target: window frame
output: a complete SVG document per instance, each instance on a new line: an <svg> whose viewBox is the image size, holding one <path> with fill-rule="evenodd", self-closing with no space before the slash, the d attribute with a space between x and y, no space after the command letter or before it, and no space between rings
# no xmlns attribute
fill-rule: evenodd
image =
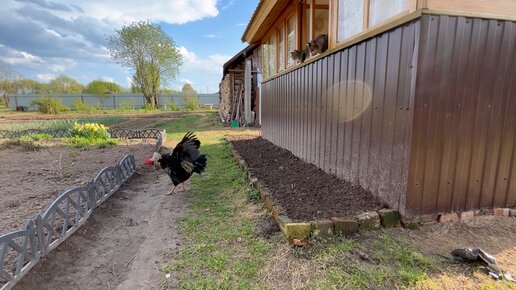
<svg viewBox="0 0 516 290"><path fill-rule="evenodd" d="M369 25L371 13L371 0L362 0L364 5L363 12L363 18L362 31L343 39L339 41L338 38L339 24L338 26L339 14L339 0L331 0L331 8L333 12L331 16L332 18L331 23L335 24L331 34L332 36L330 47L335 47L341 44L354 39L378 27L380 27L386 24L394 21L410 13L415 11L417 8L417 0L408 0L407 8L396 14L377 23L373 25Z"/></svg>
<svg viewBox="0 0 516 290"><path fill-rule="evenodd" d="M296 65L296 61L292 59L292 63L289 64L289 59L291 59L288 42L289 43L288 35L289 29L288 31L289 25L289 20L293 20L293 26L294 38L292 50L298 49L298 32L297 15L295 11L293 11L288 14L287 15L285 19L285 36L286 40L285 51L286 55L285 62L285 67L286 69L292 67Z"/></svg>

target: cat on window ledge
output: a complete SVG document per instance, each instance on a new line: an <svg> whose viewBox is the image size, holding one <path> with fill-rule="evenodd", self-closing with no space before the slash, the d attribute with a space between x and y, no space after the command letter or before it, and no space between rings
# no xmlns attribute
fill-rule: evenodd
<svg viewBox="0 0 516 290"><path fill-rule="evenodd" d="M307 43L307 47L305 49L301 50L294 50L290 52L291 56L293 60L299 60L302 64L306 58L310 55L312 56L317 54L322 53L327 50L328 46L328 39L327 34L323 34L316 37L316 38L311 41Z"/></svg>
<svg viewBox="0 0 516 290"><path fill-rule="evenodd" d="M293 60L299 60L302 64L304 61L308 56L309 52L308 48L306 48L302 50L294 50L290 52L291 56Z"/></svg>
<svg viewBox="0 0 516 290"><path fill-rule="evenodd" d="M326 34L321 34L307 44L308 48L310 51L310 55L314 55L325 52L328 48L328 35Z"/></svg>

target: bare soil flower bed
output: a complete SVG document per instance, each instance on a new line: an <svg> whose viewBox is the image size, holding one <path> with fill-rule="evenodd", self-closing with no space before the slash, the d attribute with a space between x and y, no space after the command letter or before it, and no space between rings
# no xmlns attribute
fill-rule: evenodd
<svg viewBox="0 0 516 290"><path fill-rule="evenodd" d="M150 139L143 140L132 140L120 141L118 145L101 149L73 149L54 141L46 143L44 148L37 151L28 150L18 146L10 148L0 147L0 233L4 233L22 228L27 220L46 209L56 197L68 189L76 186L80 186L93 179L99 171L105 167L113 165L120 161L126 154L134 154L138 167L142 166L144 158L152 154L156 140Z"/></svg>
<svg viewBox="0 0 516 290"><path fill-rule="evenodd" d="M281 207L289 218L297 220L310 221L335 217L352 217L362 212L378 210L382 208L382 203L370 192L325 172L313 165L305 162L292 154L287 150L283 149L260 137L243 135L227 137L237 151L247 163L251 172L269 189L271 196L275 203Z"/></svg>

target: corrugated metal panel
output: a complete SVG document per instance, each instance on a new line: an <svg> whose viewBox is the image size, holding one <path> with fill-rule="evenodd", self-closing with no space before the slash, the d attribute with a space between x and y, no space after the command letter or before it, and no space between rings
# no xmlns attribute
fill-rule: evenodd
<svg viewBox="0 0 516 290"><path fill-rule="evenodd" d="M516 22L459 17L426 15L422 18L415 105L414 126L408 184L407 211L408 215L420 215L482 208L516 206L516 34Z"/></svg>
<svg viewBox="0 0 516 290"><path fill-rule="evenodd" d="M264 138L291 151L305 161L312 163L328 172L361 185L375 192L393 207L397 208L404 199L407 178L405 173L408 165L410 134L411 127L408 123L412 117L412 94L411 88L414 71L411 67L419 28L419 19L412 22L316 61L289 73L265 82L263 86L264 109L262 130Z"/></svg>

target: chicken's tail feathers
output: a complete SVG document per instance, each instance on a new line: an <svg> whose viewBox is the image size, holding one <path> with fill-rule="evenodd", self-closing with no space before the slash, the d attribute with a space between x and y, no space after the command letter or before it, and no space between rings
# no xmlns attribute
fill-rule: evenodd
<svg viewBox="0 0 516 290"><path fill-rule="evenodd" d="M199 148L201 144L194 133L195 132L188 131L183 138L180 143L186 143L190 140L194 142L195 146L197 149Z"/></svg>
<svg viewBox="0 0 516 290"><path fill-rule="evenodd" d="M207 162L207 156L204 154L198 157L194 163L194 167L193 172L195 172L201 174L201 172L203 172L206 166Z"/></svg>

